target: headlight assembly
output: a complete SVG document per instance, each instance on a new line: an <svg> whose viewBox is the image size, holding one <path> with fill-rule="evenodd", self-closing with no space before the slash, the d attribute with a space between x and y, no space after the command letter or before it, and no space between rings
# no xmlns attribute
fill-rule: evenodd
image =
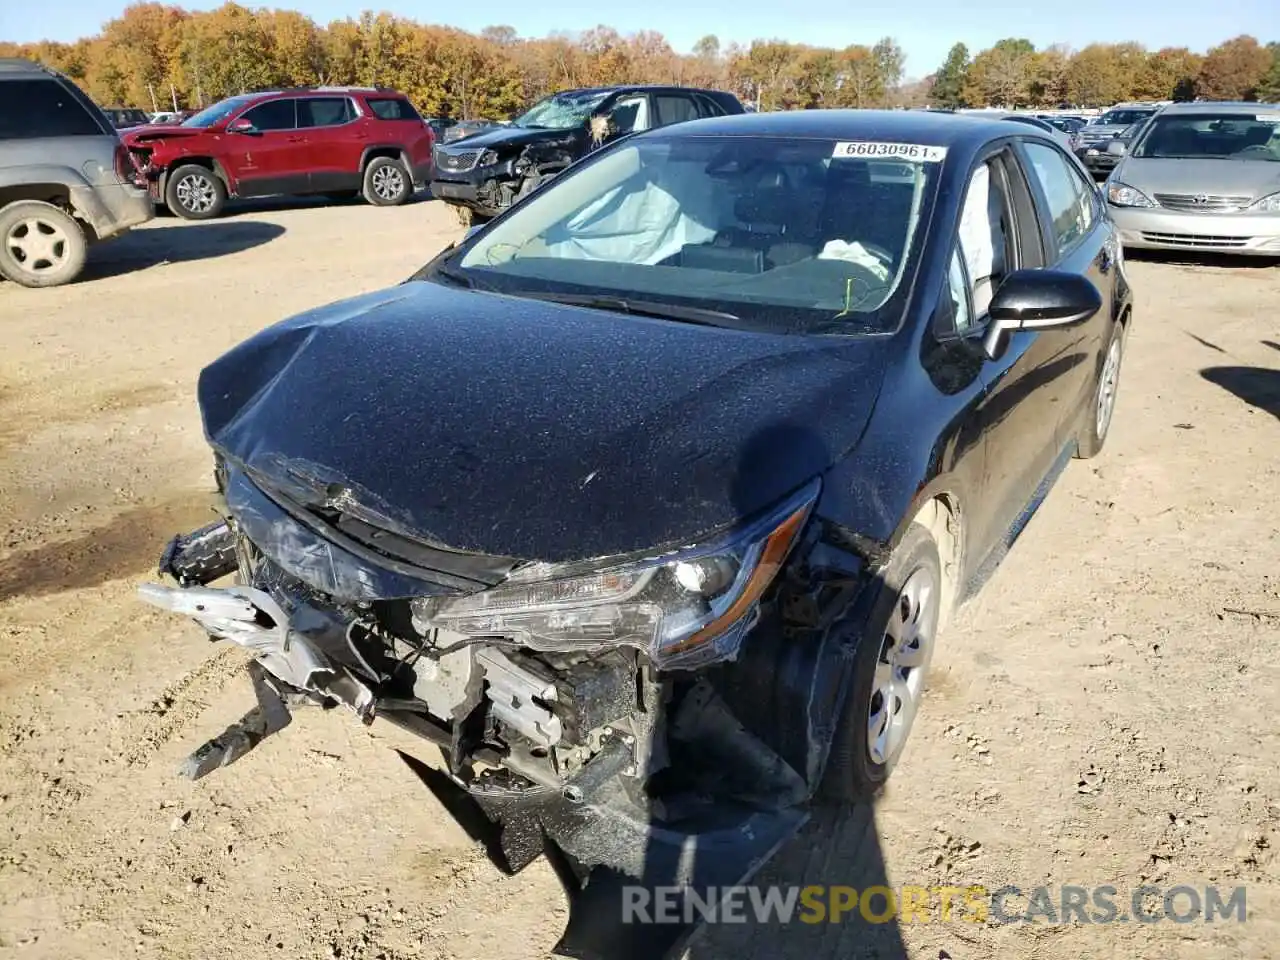
<svg viewBox="0 0 1280 960"><path fill-rule="evenodd" d="M1124 207L1150 207L1154 206L1150 199L1137 189L1118 181L1112 181L1107 184L1107 201L1113 205Z"/></svg>
<svg viewBox="0 0 1280 960"><path fill-rule="evenodd" d="M495 150L489 149L485 149L481 154L476 165L482 167L493 165L498 162L498 156Z"/></svg>
<svg viewBox="0 0 1280 960"><path fill-rule="evenodd" d="M1274 193L1263 197L1251 204L1247 209L1253 212L1276 214L1280 214L1280 193Z"/></svg>
<svg viewBox="0 0 1280 960"><path fill-rule="evenodd" d="M708 543L622 564L599 561L591 571L579 564L559 565L536 564L521 569L495 588L461 597L421 598L411 602L416 629L437 628L472 637L506 637L532 649L557 651L588 650L618 644L639 648L662 669L684 669L734 657L742 638L757 620L760 598L779 572L807 521L820 488L817 479L765 515Z"/></svg>

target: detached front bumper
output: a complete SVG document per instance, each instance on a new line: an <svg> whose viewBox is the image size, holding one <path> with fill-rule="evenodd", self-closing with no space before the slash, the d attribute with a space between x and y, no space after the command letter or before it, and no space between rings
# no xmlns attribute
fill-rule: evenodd
<svg viewBox="0 0 1280 960"><path fill-rule="evenodd" d="M1262 215L1245 213L1225 214L1202 214L1172 211L1160 208L1117 207L1109 204L1109 211L1120 232L1122 242L1126 248L1280 257L1280 215Z"/></svg>

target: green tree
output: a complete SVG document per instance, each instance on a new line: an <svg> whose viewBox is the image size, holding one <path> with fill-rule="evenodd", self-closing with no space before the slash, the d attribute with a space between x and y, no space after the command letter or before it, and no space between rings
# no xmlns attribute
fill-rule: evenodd
<svg viewBox="0 0 1280 960"><path fill-rule="evenodd" d="M1258 100L1270 103L1280 103L1280 43L1273 42L1268 44L1267 49L1273 59L1271 65L1258 88Z"/></svg>
<svg viewBox="0 0 1280 960"><path fill-rule="evenodd" d="M968 47L963 43L956 43L950 50L945 60L933 79L929 98L938 106L951 109L961 108L969 105L965 96L965 91L968 84L968 74L970 63Z"/></svg>

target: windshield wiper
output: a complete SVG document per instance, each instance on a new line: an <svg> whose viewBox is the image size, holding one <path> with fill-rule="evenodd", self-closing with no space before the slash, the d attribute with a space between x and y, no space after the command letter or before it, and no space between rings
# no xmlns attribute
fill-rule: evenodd
<svg viewBox="0 0 1280 960"><path fill-rule="evenodd" d="M458 271L451 268L442 266L437 268L433 274L443 277L451 283L467 289L476 289L476 282L470 277Z"/></svg>
<svg viewBox="0 0 1280 960"><path fill-rule="evenodd" d="M661 302L602 295L536 292L522 292L516 295L570 305L586 307L634 315L652 317L702 325L733 328L742 328L742 319L731 313Z"/></svg>

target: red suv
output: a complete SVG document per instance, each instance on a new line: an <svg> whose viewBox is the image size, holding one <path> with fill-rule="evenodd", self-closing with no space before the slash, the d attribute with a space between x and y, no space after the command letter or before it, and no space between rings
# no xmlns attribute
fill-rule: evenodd
<svg viewBox="0 0 1280 960"><path fill-rule="evenodd" d="M185 219L210 219L221 213L227 198L288 194L316 194L345 198L361 193L372 205L387 206L403 203L417 186L430 181L434 134L404 94L382 88L316 87L238 95L222 100L178 125L138 127L122 136L149 185L154 198Z"/></svg>

